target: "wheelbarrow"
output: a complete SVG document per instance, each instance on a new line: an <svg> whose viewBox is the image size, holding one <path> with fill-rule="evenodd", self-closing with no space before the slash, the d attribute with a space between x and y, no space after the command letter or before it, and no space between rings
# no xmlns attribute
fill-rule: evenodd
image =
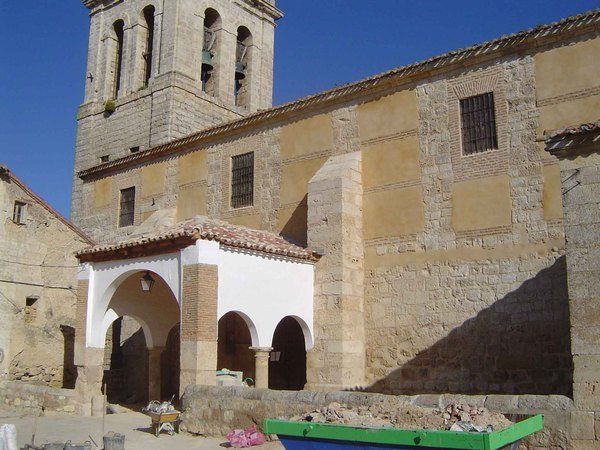
<svg viewBox="0 0 600 450"><path fill-rule="evenodd" d="M276 434L286 450L371 450L394 449L412 450L416 449L439 450L453 449L458 450L516 450L521 439L542 429L544 424L541 415L526 417L520 415L521 420L506 428L488 433L427 430L408 430L389 428L369 428L306 422L300 422L266 419L264 423L264 434Z"/></svg>
<svg viewBox="0 0 600 450"><path fill-rule="evenodd" d="M176 410L170 410L172 411L162 412L144 411L151 419L151 428L157 439L163 430L167 431L171 435L180 431L180 424L181 420L180 418L181 412Z"/></svg>

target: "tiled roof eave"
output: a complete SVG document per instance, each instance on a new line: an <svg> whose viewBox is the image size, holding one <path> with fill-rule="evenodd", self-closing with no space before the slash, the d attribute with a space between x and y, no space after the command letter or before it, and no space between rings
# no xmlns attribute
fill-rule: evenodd
<svg viewBox="0 0 600 450"><path fill-rule="evenodd" d="M116 170L122 169L177 152L180 148L206 140L216 139L258 124L263 124L280 119L289 114L304 111L316 106L322 106L358 95L364 91L417 77L422 78L442 69L448 69L453 66L468 65L474 59L485 57L491 58L499 55L513 53L527 47L543 45L546 41L564 33L579 33L592 28L597 28L600 23L600 8L592 11L569 17L560 21L505 36L469 47L449 52L426 60L403 66L351 83L347 84L249 115L243 118L205 129L180 139L131 155L77 172L80 178L86 179Z"/></svg>
<svg viewBox="0 0 600 450"><path fill-rule="evenodd" d="M150 236L145 236L113 244L99 245L82 250L76 256L83 262L115 260L137 257L146 252L153 254L171 252L193 244L198 239L215 241L224 246L312 262L317 262L320 256L309 250L283 241L282 238L262 231L236 227L227 228L223 225L217 225L210 229L210 225L190 226L183 224L183 228ZM202 229L205 226L209 229ZM239 237L235 237L236 232Z"/></svg>
<svg viewBox="0 0 600 450"><path fill-rule="evenodd" d="M600 131L600 120L596 120L598 121L585 123L556 130L550 130L544 131L544 138L546 142L559 138L569 136L592 132L596 131Z"/></svg>

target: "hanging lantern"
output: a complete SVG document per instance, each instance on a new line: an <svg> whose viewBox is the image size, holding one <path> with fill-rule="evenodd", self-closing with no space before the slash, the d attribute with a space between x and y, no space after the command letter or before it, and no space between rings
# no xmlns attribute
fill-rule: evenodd
<svg viewBox="0 0 600 450"><path fill-rule="evenodd" d="M150 292L152 289L155 282L154 278L150 275L149 271L147 271L143 277L141 277L140 281L141 285L141 288L143 292Z"/></svg>

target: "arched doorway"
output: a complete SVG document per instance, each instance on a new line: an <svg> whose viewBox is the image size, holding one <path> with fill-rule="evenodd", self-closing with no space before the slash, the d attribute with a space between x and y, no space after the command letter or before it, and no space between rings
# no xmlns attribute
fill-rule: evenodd
<svg viewBox="0 0 600 450"><path fill-rule="evenodd" d="M243 372L243 379L250 378L255 379L255 362L254 353L250 348L252 345L252 339L249 327L243 317L239 314L235 312L229 312L222 317L218 323L218 341L217 368Z"/></svg>
<svg viewBox="0 0 600 450"><path fill-rule="evenodd" d="M137 271L128 275L116 288L108 303L103 321L106 334L104 362L107 391L109 402L132 404L145 403L150 400L162 400L173 396L173 386L178 383L179 373L179 335L178 324L180 320L179 305L170 287L158 274L148 271ZM169 357L165 354L170 336ZM177 356L173 358L173 347L177 347ZM170 370L164 370L165 363L169 364ZM175 327L177 332L172 332Z"/></svg>
<svg viewBox="0 0 600 450"><path fill-rule="evenodd" d="M122 316L115 320L108 329L106 334L104 360L104 374L103 383L106 387L107 400L111 403L115 403L132 405L148 402L148 359L146 339L141 325L131 316Z"/></svg>
<svg viewBox="0 0 600 450"><path fill-rule="evenodd" d="M177 400L180 390L180 379L179 375L180 367L180 323L177 323L169 332L164 350L162 355L161 366L161 391L163 399L170 399L174 396Z"/></svg>
<svg viewBox="0 0 600 450"><path fill-rule="evenodd" d="M269 388L280 390L302 390L306 383L306 349L304 333L301 326L295 318L288 316L281 320L275 330L272 343L273 349L269 363Z"/></svg>

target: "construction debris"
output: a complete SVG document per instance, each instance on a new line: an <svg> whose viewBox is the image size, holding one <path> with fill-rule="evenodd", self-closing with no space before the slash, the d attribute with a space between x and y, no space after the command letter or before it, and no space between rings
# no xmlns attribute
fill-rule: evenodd
<svg viewBox="0 0 600 450"><path fill-rule="evenodd" d="M421 429L489 432L509 426L513 423L500 413L492 413L486 409L462 403L450 404L443 409L422 407L407 403L399 405L391 402L384 401L370 406L348 407L333 402L328 406L290 418L294 421L303 421L319 423L344 424L353 426L378 428L389 427L407 429Z"/></svg>
<svg viewBox="0 0 600 450"><path fill-rule="evenodd" d="M240 429L236 429L227 434L226 438L231 446L235 448L244 448L248 447L261 445L265 443L266 439L264 435L257 430L255 426L252 426L244 430Z"/></svg>

